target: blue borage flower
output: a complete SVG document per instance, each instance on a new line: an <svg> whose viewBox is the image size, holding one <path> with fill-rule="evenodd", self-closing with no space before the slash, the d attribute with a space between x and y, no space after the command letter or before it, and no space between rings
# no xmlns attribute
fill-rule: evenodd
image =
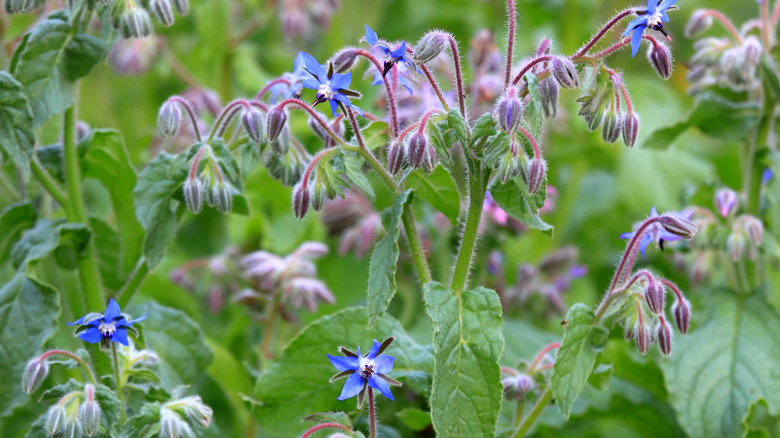
<svg viewBox="0 0 780 438"><path fill-rule="evenodd" d="M97 343L102 341L104 347L108 347L110 342L116 342L129 347L127 335L127 330L137 331L131 326L136 322L142 321L148 317L148 313L138 318L134 319L128 315L122 313L119 304L112 298L111 298L104 314L94 313L90 313L67 325L80 325L73 335L79 335L81 340L91 343Z"/></svg>
<svg viewBox="0 0 780 438"><path fill-rule="evenodd" d="M632 57L636 55L640 46L643 34L646 28L650 28L660 32L671 41L671 39L663 27L663 22L668 22L669 18L666 12L678 0L648 0L647 7L644 12L638 11L639 17L631 21L622 35L624 37L631 34L631 39Z"/></svg>
<svg viewBox="0 0 780 438"><path fill-rule="evenodd" d="M663 243L666 241L674 241L679 240L683 237L667 232L660 223L656 222L648 226L643 235L640 242L640 251L645 258L645 250L650 243L655 242L663 251ZM665 213L682 219L689 220L694 213L694 210L684 210L679 212ZM621 239L630 239L634 237L636 230L631 232L623 233L620 236ZM651 210L650 218L659 216L656 208L654 205Z"/></svg>
<svg viewBox="0 0 780 438"><path fill-rule="evenodd" d="M299 98L302 90L302 82L310 77L305 68L305 64L303 56L303 52L299 52L294 60L293 72L283 73L282 78L290 82L288 83L279 83L272 86L269 91L271 98L271 103L276 103L280 97L284 99L291 98Z"/></svg>
<svg viewBox="0 0 780 438"><path fill-rule="evenodd" d="M385 375L392 371L395 358L381 353L395 340L393 336L381 343L375 339L368 354L362 357L359 346L356 354L343 347L339 349L346 357L327 355L334 367L341 372L330 378L331 382L340 378L349 376L337 400L342 401L358 395L358 408L362 407L367 387L377 389L387 398L395 400L388 385L400 386L401 383Z"/></svg>
<svg viewBox="0 0 780 438"><path fill-rule="evenodd" d="M417 71L417 67L411 60L406 57L407 53L405 40L393 50L388 43L379 39L376 33L368 26L364 24L365 30L365 38L367 43L381 50L385 55L384 66L382 74L383 78L388 73L391 68L399 62L403 62L408 67L410 71Z"/></svg>
<svg viewBox="0 0 780 438"><path fill-rule="evenodd" d="M339 103L354 110L363 117L363 112L358 106L354 105L350 102L349 97L359 98L362 96L359 92L346 88L351 84L352 76L351 72L344 74L334 73L333 69L333 65L329 63L326 71L320 63L312 56L304 52L300 52L304 62L304 70L315 78L305 79L302 83L303 87L311 89L317 90L316 99L313 104L313 106L323 102L328 101L331 107L333 116L335 117Z"/></svg>

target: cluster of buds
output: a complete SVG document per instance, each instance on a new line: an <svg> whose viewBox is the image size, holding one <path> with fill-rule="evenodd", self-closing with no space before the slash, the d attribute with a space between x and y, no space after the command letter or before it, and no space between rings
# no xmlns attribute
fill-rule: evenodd
<svg viewBox="0 0 780 438"><path fill-rule="evenodd" d="M94 436L98 433L101 423L101 409L95 397L95 386L91 384L85 384L82 390L73 391L65 395L54 405L49 409L44 426L45 431L48 436L58 436L79 437L83 435L90 437Z"/></svg>
<svg viewBox="0 0 780 438"><path fill-rule="evenodd" d="M147 3L133 0L127 1L114 0L110 5L114 28L118 29L124 38L142 38L151 35L153 30L151 15L164 26L171 26L174 22L174 9L181 15L187 15L189 11L189 0L151 0Z"/></svg>
<svg viewBox="0 0 780 438"><path fill-rule="evenodd" d="M686 35L692 38L700 35L710 27L715 19L725 26L729 31L728 37L705 37L698 40L694 43L695 52L690 61L688 80L694 84L692 91L715 85L726 87L736 91L754 90L762 86L758 67L761 61L761 57L765 50L759 38L750 34L756 28L749 23L738 30L727 17L718 11L709 9L702 9L694 12L686 28Z"/></svg>
<svg viewBox="0 0 780 438"><path fill-rule="evenodd" d="M196 395L173 399L165 403L160 407L159 416L160 438L176 438L181 437L188 438L197 436L194 431L208 428L211 423L213 415L213 410L208 406L203 403L201 397Z"/></svg>
<svg viewBox="0 0 780 438"><path fill-rule="evenodd" d="M622 74L605 67L597 68L585 67L584 84L581 95L577 100L580 104L578 115L582 116L586 123L589 130L594 131L601 126L601 135L603 140L610 143L617 141L621 136L625 145L631 147L635 144L639 127L639 117L634 113L630 98L623 82ZM653 51L655 46L651 44L649 50Z"/></svg>
<svg viewBox="0 0 780 438"><path fill-rule="evenodd" d="M189 172L183 186L184 199L188 209L192 212L197 214L201 211L204 203L211 207L215 207L220 213L225 214L231 211L233 199L233 189L227 179L224 166L209 145L202 145L198 150L192 160Z"/></svg>
<svg viewBox="0 0 780 438"><path fill-rule="evenodd" d="M381 217L372 204L365 196L355 191L346 191L344 197L326 201L320 216L322 222L327 227L329 235L339 235L340 239L338 247L338 253L343 256L352 250L357 258L363 258L373 246L373 245L385 231L381 221Z"/></svg>
<svg viewBox="0 0 780 438"><path fill-rule="evenodd" d="M501 381L504 389L504 396L506 400L522 402L529 397L527 396L538 387L540 383L545 383L545 377L543 372L552 368L554 363L554 355L550 353L561 346L559 343L553 343L548 345L536 354L532 361L521 360L518 368L501 367L502 379Z"/></svg>
<svg viewBox="0 0 780 438"><path fill-rule="evenodd" d="M259 251L248 254L242 258L241 264L244 269L244 274L252 281L253 289L246 289L237 295L235 299L248 302L261 301L268 298L261 294L281 294L282 301L297 309L303 307L312 312L317 311L317 301L323 301L327 303L335 303L335 297L324 283L317 279L317 268L312 261L328 254L328 248L323 244L315 242L305 242L289 255L282 257L266 251Z"/></svg>
<svg viewBox="0 0 780 438"><path fill-rule="evenodd" d="M169 278L172 282L188 290L195 292L205 288L207 297L208 306L211 311L216 313L223 309L226 297L237 293L240 289L239 277L240 272L236 262L239 250L235 247L230 247L222 253L209 257L192 259L170 272Z"/></svg>
<svg viewBox="0 0 780 438"><path fill-rule="evenodd" d="M282 0L279 2L280 10L280 19L283 32L287 38L301 37L310 37L314 29L324 30L328 28L333 14L341 7L341 0Z"/></svg>

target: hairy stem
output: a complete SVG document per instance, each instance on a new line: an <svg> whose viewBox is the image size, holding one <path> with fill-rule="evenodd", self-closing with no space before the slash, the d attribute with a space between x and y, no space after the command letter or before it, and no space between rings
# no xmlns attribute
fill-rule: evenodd
<svg viewBox="0 0 780 438"><path fill-rule="evenodd" d="M351 433L351 429L344 425L337 423L322 423L311 428L304 433L300 438L308 438L317 431L328 428L335 429L340 429Z"/></svg>
<svg viewBox="0 0 780 438"><path fill-rule="evenodd" d="M455 70L457 91L458 96L459 108L462 116L466 119L465 98L465 93L463 83L463 73L461 68L459 51L457 43L451 35L447 33L447 38L449 42Z"/></svg>
<svg viewBox="0 0 780 438"><path fill-rule="evenodd" d="M32 173L38 180L44 188L52 197L57 203L61 205L68 215L67 211L71 210L71 206L66 194L60 185L46 170L42 165L36 155L30 159L30 164Z"/></svg>
<svg viewBox="0 0 780 438"><path fill-rule="evenodd" d="M383 75L383 81L385 85L390 110L391 120L390 127L391 125L391 137L395 137L397 135L399 127L397 113L397 105L395 91L392 85L386 75ZM356 53L360 56L364 57L372 62L381 75L384 71L383 67L373 54L366 50L361 49L357 49Z"/></svg>
<svg viewBox="0 0 780 438"><path fill-rule="evenodd" d="M572 56L573 59L579 58L586 54L606 33L610 29L627 16L636 12L632 9L627 9L618 13L601 28L589 41Z"/></svg>
<svg viewBox="0 0 780 438"><path fill-rule="evenodd" d="M39 360L44 360L51 356L59 355L61 356L65 356L76 361L82 368L89 379L93 384L97 384L97 381L93 372L89 365L82 358L75 354L66 350L62 350L56 349L54 350L50 350L40 356Z"/></svg>
<svg viewBox="0 0 780 438"><path fill-rule="evenodd" d="M516 13L515 0L507 0L508 21L509 27L507 38L507 46L504 89L508 88L511 74L514 39L515 39L516 19Z"/></svg>
<svg viewBox="0 0 780 438"><path fill-rule="evenodd" d="M440 101L445 111L449 111L449 106L444 97L439 85L425 64L419 66L427 78L430 85L436 94Z"/></svg>
<svg viewBox="0 0 780 438"><path fill-rule="evenodd" d="M517 74L512 82L513 85L517 84L522 77L535 65L541 62L549 61L555 58L555 56L549 55L543 55L537 57L526 63L519 73Z"/></svg>
<svg viewBox="0 0 780 438"><path fill-rule="evenodd" d="M116 386L116 392L121 404L120 418L120 422L124 423L126 419L126 404L124 395L123 390L122 382L120 378L118 357L116 343L112 342L111 344L113 360L114 368L114 374Z"/></svg>
<svg viewBox="0 0 780 438"><path fill-rule="evenodd" d="M371 387L368 387L368 403L369 411L370 433L370 438L376 438L377 433L376 428L376 419L375 404L373 390Z"/></svg>
<svg viewBox="0 0 780 438"><path fill-rule="evenodd" d="M531 427L541 414L544 409L552 399L552 392L548 386L542 394L533 409L519 427L515 431L511 437L524 437Z"/></svg>
<svg viewBox="0 0 780 438"><path fill-rule="evenodd" d="M458 294L462 293L466 286L478 238L478 234L482 213L486 187L485 187L489 174L489 170L483 168L480 163L469 160L469 169L468 173L469 183L469 205L465 225L463 231L450 287Z"/></svg>

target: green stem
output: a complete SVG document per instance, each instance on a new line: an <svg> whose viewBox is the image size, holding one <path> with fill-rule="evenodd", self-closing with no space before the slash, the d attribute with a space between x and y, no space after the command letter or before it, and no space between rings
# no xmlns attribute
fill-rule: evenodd
<svg viewBox="0 0 780 438"><path fill-rule="evenodd" d="M131 274L117 294L117 301L120 307L127 305L142 284L149 272L149 268L147 264L144 256L142 256Z"/></svg>
<svg viewBox="0 0 780 438"><path fill-rule="evenodd" d="M277 291L274 295L272 304L265 316L265 323L262 341L261 342L261 354L260 361L261 365L264 364L273 357L272 348L272 343L275 323L276 321L276 317L279 312L281 297L281 291Z"/></svg>
<svg viewBox="0 0 780 438"><path fill-rule="evenodd" d="M485 186L489 175L489 171L483 168L480 163L469 160L469 205L465 225L463 231L450 287L459 294L463 291L466 285L474 254L478 237L478 233L482 212L485 195Z"/></svg>
<svg viewBox="0 0 780 438"><path fill-rule="evenodd" d="M376 428L376 421L375 402L372 388L368 386L368 403L369 411L370 433L370 438L376 438L377 433Z"/></svg>
<svg viewBox="0 0 780 438"><path fill-rule="evenodd" d="M0 171L0 186L9 194L13 201L18 200L23 198L20 193L8 179L5 172Z"/></svg>
<svg viewBox="0 0 780 438"><path fill-rule="evenodd" d="M64 208L68 216L73 213L67 213L71 209L71 205L65 193L57 181L53 179L51 175L43 167L35 155L30 161L30 165L32 173L38 180L44 188L52 197L52 198Z"/></svg>
<svg viewBox="0 0 780 438"><path fill-rule="evenodd" d="M67 357L77 362L82 368L89 379L93 384L97 384L97 380L96 380L93 372L87 363L87 362L77 355L69 351L65 350L50 350L40 356L39 360L44 360L51 356L59 355Z"/></svg>
<svg viewBox="0 0 780 438"><path fill-rule="evenodd" d="M515 415L514 423L514 427L517 429L520 425L521 424L524 412L525 404L525 399L522 399L517 401L517 405Z"/></svg>
<svg viewBox="0 0 780 438"><path fill-rule="evenodd" d="M533 409L512 436L512 438L525 436L533 424L538 418L544 409L552 399L552 394L548 386L540 397Z"/></svg>
<svg viewBox="0 0 780 438"><path fill-rule="evenodd" d="M424 250L418 233L416 227L412 210L411 205L407 204L403 208L402 219L414 265L419 277L420 282L424 284L432 281L431 273L429 268Z"/></svg>
<svg viewBox="0 0 780 438"><path fill-rule="evenodd" d="M112 341L111 345L114 365L114 374L116 385L116 392L121 404L120 418L120 422L124 423L126 419L126 405L123 390L122 380L120 378L118 358L116 343Z"/></svg>

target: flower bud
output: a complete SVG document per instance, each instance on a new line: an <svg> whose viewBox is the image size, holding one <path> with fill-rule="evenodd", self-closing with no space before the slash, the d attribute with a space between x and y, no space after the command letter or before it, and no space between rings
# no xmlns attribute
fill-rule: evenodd
<svg viewBox="0 0 780 438"><path fill-rule="evenodd" d="M722 217L727 217L732 211L736 210L737 202L737 195L735 191L728 188L719 190L716 194L715 199L715 204L718 210Z"/></svg>
<svg viewBox="0 0 780 438"><path fill-rule="evenodd" d="M167 408L160 408L160 430L159 434L160 438L194 438L195 435L191 427L178 414Z"/></svg>
<svg viewBox="0 0 780 438"><path fill-rule="evenodd" d="M355 63L357 59L358 53L355 49L350 47L341 50L335 54L332 58L332 63L335 72L340 74L344 74L351 70Z"/></svg>
<svg viewBox="0 0 780 438"><path fill-rule="evenodd" d="M694 12L686 26L685 30L685 34L689 39L697 36L707 30L712 24L713 20L712 16L709 15L707 10L699 9Z"/></svg>
<svg viewBox="0 0 780 438"><path fill-rule="evenodd" d="M180 15L184 16L188 14L189 10L189 0L172 0L174 8L177 10Z"/></svg>
<svg viewBox="0 0 780 438"><path fill-rule="evenodd" d="M165 26L170 27L174 22L174 14L170 2L167 0L150 0L149 7L154 14L156 19Z"/></svg>
<svg viewBox="0 0 780 438"><path fill-rule="evenodd" d="M686 240L689 240L695 237L697 230L696 226L692 223L686 220L671 214L664 214L659 217L659 223L665 231L678 236Z"/></svg>
<svg viewBox="0 0 780 438"><path fill-rule="evenodd" d="M320 211L324 205L327 190L326 189L324 183L321 182L314 185L312 192L311 207L316 211Z"/></svg>
<svg viewBox="0 0 780 438"><path fill-rule="evenodd" d="M644 293L645 300L647 303L651 311L656 314L662 314L664 310L665 300L665 291L663 286L660 282L654 281L650 281L645 288Z"/></svg>
<svg viewBox="0 0 780 438"><path fill-rule="evenodd" d="M277 140L281 133L283 128L286 124L288 117L286 111L281 106L276 106L268 113L267 122L267 133L269 141L273 141Z"/></svg>
<svg viewBox="0 0 780 438"><path fill-rule="evenodd" d="M763 241L763 225L761 221L755 217L751 215L741 215L742 225L752 245L759 247Z"/></svg>
<svg viewBox="0 0 780 438"><path fill-rule="evenodd" d="M763 49L762 45L759 41L755 36L751 35L746 38L743 43L744 57L745 62L748 66L752 67L756 67L760 62L761 56Z"/></svg>
<svg viewBox="0 0 780 438"><path fill-rule="evenodd" d="M287 155L289 151L290 145L290 131L289 126L285 125L282 129L277 139L270 141L270 151L272 154L276 154L280 156ZM285 158L281 161L288 162L292 160Z"/></svg>
<svg viewBox="0 0 780 438"><path fill-rule="evenodd" d="M546 170L546 165L543 159L539 158L534 158L531 163L528 170L526 183L528 187L529 193L533 194L540 188L545 178Z"/></svg>
<svg viewBox="0 0 780 438"><path fill-rule="evenodd" d="M523 103L517 96L517 91L515 87L510 87L505 95L498 100L494 113L494 117L500 130L506 133L513 133L521 123L523 112Z"/></svg>
<svg viewBox="0 0 780 438"><path fill-rule="evenodd" d="M649 329L643 325L637 324L634 335L635 341L636 346L639 352L644 355L648 351L651 341L651 335Z"/></svg>
<svg viewBox="0 0 780 438"><path fill-rule="evenodd" d="M502 379L502 383L504 390L504 397L508 400L523 400L528 392L533 388L534 382L530 376L523 374L506 377Z"/></svg>
<svg viewBox="0 0 780 438"><path fill-rule="evenodd" d="M54 436L59 434L65 430L66 418L67 413L65 407L58 404L55 404L49 409L44 427L48 436Z"/></svg>
<svg viewBox="0 0 780 438"><path fill-rule="evenodd" d="M327 140L331 137L323 125L318 122L313 116L309 115L307 119L307 125L317 136L323 140ZM327 120L327 118L321 113L317 112L321 120Z"/></svg>
<svg viewBox="0 0 780 438"><path fill-rule="evenodd" d="M578 74L576 68L570 59L563 57L555 57L553 61L553 75L562 88L578 88L579 86Z"/></svg>
<svg viewBox="0 0 780 438"><path fill-rule="evenodd" d="M664 318L662 316L656 328L656 336L658 340L659 347L664 355L667 356L671 353L672 347L672 332L671 328Z"/></svg>
<svg viewBox="0 0 780 438"><path fill-rule="evenodd" d="M585 121L587 122L587 126L588 130L592 132L596 130L601 124L604 118L604 112L598 107L596 110L585 116Z"/></svg>
<svg viewBox="0 0 780 438"><path fill-rule="evenodd" d="M25 369L22 379L22 389L28 394L35 392L41 385L48 375L49 367L45 359L41 361L38 357L29 361Z"/></svg>
<svg viewBox="0 0 780 438"><path fill-rule="evenodd" d="M293 207L294 213L297 219L302 219L306 214L308 210L311 196L308 186L300 182L293 188Z"/></svg>
<svg viewBox="0 0 780 438"><path fill-rule="evenodd" d="M226 182L220 182L220 183L213 185L211 189L213 202L214 206L220 213L225 214L229 213L232 209L232 202L233 200L231 187Z"/></svg>
<svg viewBox="0 0 780 438"><path fill-rule="evenodd" d="M159 111L157 121L159 134L164 138L169 138L175 136L179 130L182 116L180 106L174 101L169 100L164 102Z"/></svg>
<svg viewBox="0 0 780 438"><path fill-rule="evenodd" d="M135 6L127 9L120 15L118 22L118 27L122 35L125 39L146 37L152 33L152 24L151 19L147 11L140 7Z"/></svg>
<svg viewBox="0 0 780 438"><path fill-rule="evenodd" d="M745 253L746 249L746 243L745 238L743 234L740 230L732 230L732 231L727 238L726 243L726 248L729 255L732 261L736 262L740 261Z"/></svg>
<svg viewBox="0 0 780 438"><path fill-rule="evenodd" d="M398 173L403 166L404 162L406 158L406 154L405 145L401 142L396 141L391 145L387 155L388 163L388 168L390 172L394 175Z"/></svg>
<svg viewBox="0 0 780 438"><path fill-rule="evenodd" d="M92 384L85 384L84 389L86 396L86 400L80 407L79 412L79 416L83 431L86 436L91 437L97 433L100 423L100 416L101 410L94 396L95 389Z"/></svg>
<svg viewBox="0 0 780 438"><path fill-rule="evenodd" d="M21 14L29 12L41 6L46 0L8 0L5 2L6 10L9 14Z"/></svg>
<svg viewBox="0 0 780 438"><path fill-rule="evenodd" d="M195 423L205 428L209 427L213 416L213 410L208 406L203 403L201 397L196 395L197 396L192 396L186 397L177 401L183 408L185 415Z"/></svg>
<svg viewBox="0 0 780 438"><path fill-rule="evenodd" d="M414 50L414 59L420 63L428 63L437 57L445 47L447 43L447 36L445 33L438 31L432 31L425 34L418 42Z"/></svg>
<svg viewBox="0 0 780 438"><path fill-rule="evenodd" d="M243 127L250 139L258 143L260 143L262 139L264 126L262 113L260 111L253 107L242 114L241 120Z"/></svg>
<svg viewBox="0 0 780 438"><path fill-rule="evenodd" d="M628 112L625 116L622 121L622 128L623 140L625 145L630 148L634 145L637 137L639 126L639 121L637 116L632 112Z"/></svg>
<svg viewBox="0 0 780 438"><path fill-rule="evenodd" d="M551 119L556 117L557 113L559 89L558 91L558 83L554 80L548 78L539 82L539 88L542 107L545 118Z"/></svg>
<svg viewBox="0 0 780 438"><path fill-rule="evenodd" d="M675 320L675 324L680 333L685 334L688 332L690 325L691 312L690 307L690 303L683 298L675 301L672 306L672 312L674 316Z"/></svg>
<svg viewBox="0 0 780 438"><path fill-rule="evenodd" d="M413 136L409 142L409 162L412 167L417 168L422 164L426 154L427 142L424 134L418 133Z"/></svg>
<svg viewBox="0 0 780 438"><path fill-rule="evenodd" d="M620 137L622 124L621 118L619 114L613 111L609 111L606 115L603 122L601 135L603 140L609 143L614 143Z"/></svg>
<svg viewBox="0 0 780 438"><path fill-rule="evenodd" d="M196 214L201 211L205 198L204 192L206 188L204 182L199 178L188 178L185 182L183 188L184 196L187 207L191 212Z"/></svg>
<svg viewBox="0 0 780 438"><path fill-rule="evenodd" d="M647 57L651 64L656 71L663 79L667 79L671 76L673 61L671 52L667 46L659 41L654 44L648 44Z"/></svg>
<svg viewBox="0 0 780 438"><path fill-rule="evenodd" d="M80 438L82 435L82 429L80 421L76 418L71 417L67 419L65 424L64 437L71 438Z"/></svg>
<svg viewBox="0 0 780 438"><path fill-rule="evenodd" d="M518 149L517 144L513 143L510 147L510 151L502 155L497 166L497 176L503 183L507 183L511 179L518 175L522 170L518 153L517 154Z"/></svg>

